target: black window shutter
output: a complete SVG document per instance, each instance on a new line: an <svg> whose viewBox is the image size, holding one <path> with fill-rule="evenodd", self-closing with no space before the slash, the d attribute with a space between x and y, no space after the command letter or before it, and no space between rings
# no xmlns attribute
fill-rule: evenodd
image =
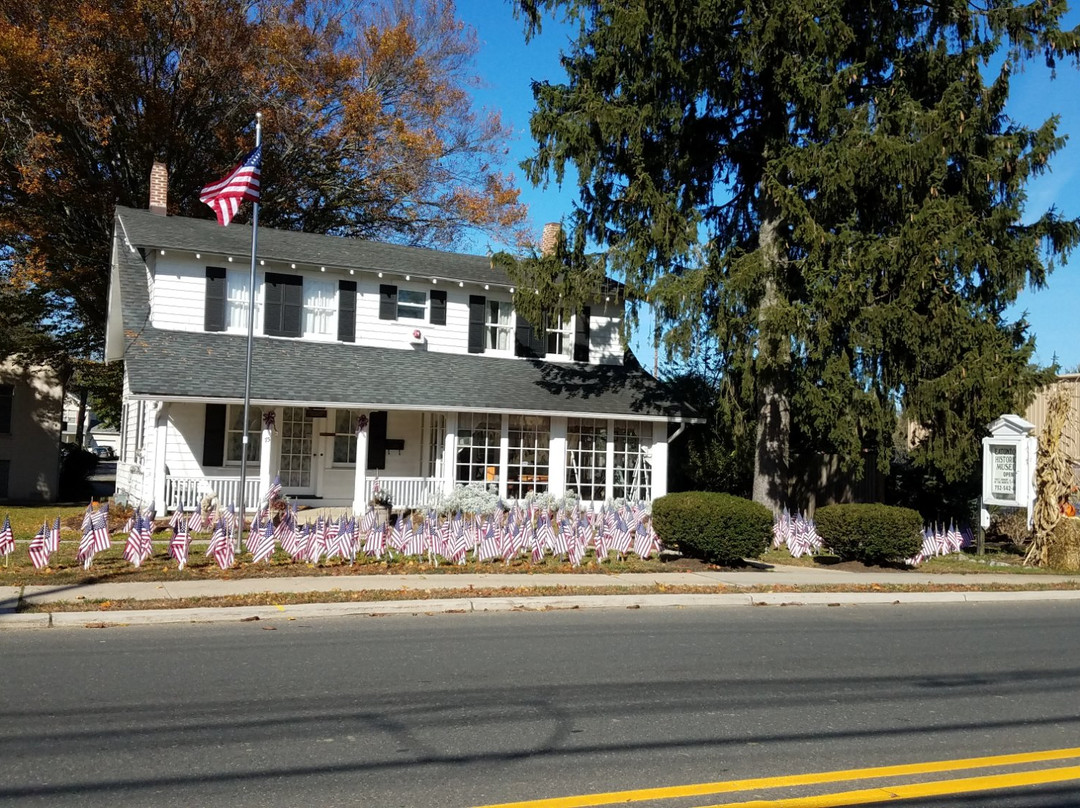
<svg viewBox="0 0 1080 808"><path fill-rule="evenodd" d="M267 335L274 336L299 337L301 333L301 323L303 296L302 277L267 272L265 279L265 307L264 330Z"/></svg>
<svg viewBox="0 0 1080 808"><path fill-rule="evenodd" d="M573 355L574 360L580 362L588 362L590 354L589 346L590 334L590 307L586 306L576 317L574 340Z"/></svg>
<svg viewBox="0 0 1080 808"><path fill-rule="evenodd" d="M227 405L207 403L205 407L205 418L203 456L203 467L219 467L223 465Z"/></svg>
<svg viewBox="0 0 1080 808"><path fill-rule="evenodd" d="M432 290L429 295L430 305L430 311L429 320L431 325L445 325L446 321L447 293L442 290Z"/></svg>
<svg viewBox="0 0 1080 808"><path fill-rule="evenodd" d="M385 470L386 460L387 411L374 411L370 413L368 429L367 469Z"/></svg>
<svg viewBox="0 0 1080 808"><path fill-rule="evenodd" d="M379 319L384 320L397 320L397 287L394 285L380 284Z"/></svg>
<svg viewBox="0 0 1080 808"><path fill-rule="evenodd" d="M483 353L485 342L484 337L486 306L486 300L485 296L470 295L469 302L468 353Z"/></svg>
<svg viewBox="0 0 1080 808"><path fill-rule="evenodd" d="M527 319L518 312L515 339L515 355L520 357L537 358L543 358L546 352L546 342L543 338L543 334L538 332Z"/></svg>
<svg viewBox="0 0 1080 808"><path fill-rule="evenodd" d="M281 285L274 280L282 276L267 273L265 277L264 290L264 331L265 335L281 336L282 304L283 293Z"/></svg>
<svg viewBox="0 0 1080 808"><path fill-rule="evenodd" d="M283 336L298 337L302 336L303 298L303 291L302 278L298 276L286 276L290 280L283 285L282 328Z"/></svg>
<svg viewBox="0 0 1080 808"><path fill-rule="evenodd" d="M226 269L218 267L206 267L206 292L204 330L210 332L224 331L226 327L225 319L226 309Z"/></svg>
<svg viewBox="0 0 1080 808"><path fill-rule="evenodd" d="M340 280L338 286L338 340L345 342L355 342L356 298L357 285L355 281Z"/></svg>

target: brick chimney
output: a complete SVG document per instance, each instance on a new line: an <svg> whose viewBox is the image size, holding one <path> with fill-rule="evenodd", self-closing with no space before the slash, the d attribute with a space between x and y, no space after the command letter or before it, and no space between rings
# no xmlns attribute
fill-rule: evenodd
<svg viewBox="0 0 1080 808"><path fill-rule="evenodd" d="M540 252L542 256L547 257L553 255L558 244L562 230L562 226L560 222L552 222L544 225L540 244Z"/></svg>
<svg viewBox="0 0 1080 808"><path fill-rule="evenodd" d="M149 210L154 213L163 216L167 214L168 171L165 163L154 161L150 177L149 200Z"/></svg>

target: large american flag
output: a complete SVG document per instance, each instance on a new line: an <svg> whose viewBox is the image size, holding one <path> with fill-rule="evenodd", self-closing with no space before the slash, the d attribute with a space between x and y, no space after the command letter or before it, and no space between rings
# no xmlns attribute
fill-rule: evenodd
<svg viewBox="0 0 1080 808"><path fill-rule="evenodd" d="M242 201L258 202L260 194L260 177L261 145L250 153L231 171L220 181L205 186L200 193L200 200L213 208L221 225L226 226L236 214Z"/></svg>

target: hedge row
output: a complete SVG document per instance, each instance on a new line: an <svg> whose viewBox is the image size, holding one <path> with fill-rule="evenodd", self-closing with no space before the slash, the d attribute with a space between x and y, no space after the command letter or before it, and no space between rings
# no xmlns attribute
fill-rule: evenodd
<svg viewBox="0 0 1080 808"><path fill-rule="evenodd" d="M694 491L670 494L655 500L652 511L653 525L661 543L688 556L723 565L737 563L743 559L760 557L769 546L774 519L770 510L762 505L730 494ZM815 512L816 529L824 545L843 559L873 563L896 562L913 557L922 547L922 519L918 512L911 509L875 504L846 504L822 507Z"/></svg>

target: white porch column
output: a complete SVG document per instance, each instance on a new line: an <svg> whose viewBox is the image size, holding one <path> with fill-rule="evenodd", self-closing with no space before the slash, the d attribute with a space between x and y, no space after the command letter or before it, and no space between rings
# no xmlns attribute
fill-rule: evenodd
<svg viewBox="0 0 1080 808"><path fill-rule="evenodd" d="M265 501L271 482L271 473L273 454L273 430L267 426L265 415L269 412L273 412L275 425L280 420L281 414L280 408L263 408L264 415L260 446L259 465L259 503L252 503L256 508Z"/></svg>
<svg viewBox="0 0 1080 808"><path fill-rule="evenodd" d="M614 499L615 444L614 446L615 434L615 419L608 419L607 424L606 458L605 463L606 474L605 475L605 501L610 501Z"/></svg>
<svg viewBox="0 0 1080 808"><path fill-rule="evenodd" d="M500 498L506 501L508 494L509 445L508 422L509 416L504 412L501 417L501 426L498 487Z"/></svg>
<svg viewBox="0 0 1080 808"><path fill-rule="evenodd" d="M170 504L166 500L166 458L168 423L168 404L161 402L156 402L156 409L153 434L154 435L153 458L151 472L153 498L152 507L156 513L165 514Z"/></svg>
<svg viewBox="0 0 1080 808"><path fill-rule="evenodd" d="M664 422L654 422L653 427L653 438L651 446L651 462L652 484L651 496L653 500L667 494L668 468L668 424Z"/></svg>
<svg viewBox="0 0 1080 808"><path fill-rule="evenodd" d="M453 494L455 488L456 472L458 417L456 412L451 412L446 414L446 427L443 463L443 492L446 497Z"/></svg>
<svg viewBox="0 0 1080 808"><path fill-rule="evenodd" d="M551 420L550 438L549 445L548 492L557 498L565 495L566 474L567 418L563 416L553 416Z"/></svg>
<svg viewBox="0 0 1080 808"><path fill-rule="evenodd" d="M356 455L352 509L354 515L358 516L366 512L368 503L367 490L367 463L368 441L368 431L366 428L357 432L356 449ZM370 413L364 412L364 417L370 418Z"/></svg>

